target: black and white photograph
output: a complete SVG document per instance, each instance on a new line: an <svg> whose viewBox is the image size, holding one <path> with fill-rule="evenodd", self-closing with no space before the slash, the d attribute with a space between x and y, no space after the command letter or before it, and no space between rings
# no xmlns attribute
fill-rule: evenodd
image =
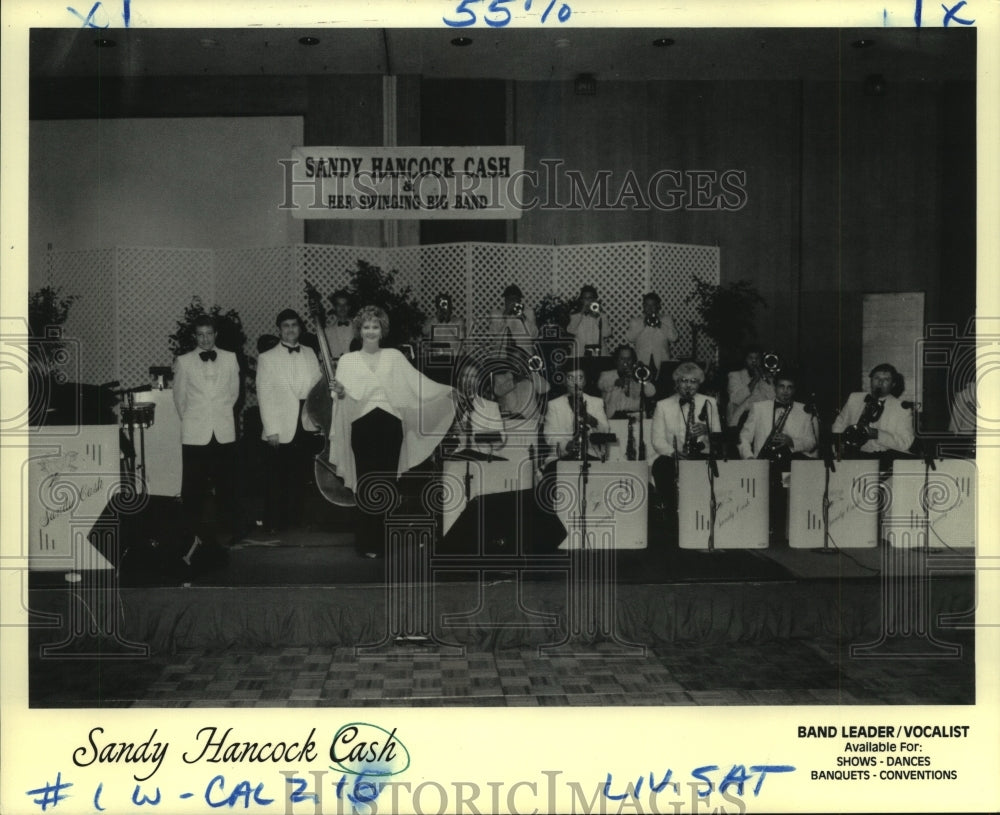
<svg viewBox="0 0 1000 815"><path fill-rule="evenodd" d="M25 166L4 166L5 209L18 207L24 228L6 229L2 341L3 413L3 511L5 708L60 734L31 748L38 771L4 779L9 812L199 812L222 806L260 812L775 811L855 811L877 799L886 811L993 810L1000 800L995 777L997 623L991 466L1000 312L987 283L995 274L995 168L984 178L982 156L997 139L982 66L996 66L995 13L982 3L897 5L812 23L806 18L673 23L664 9L622 24L582 0L416 3L406 19L331 21L331 8L229 21L164 14L127 0L18 17L20 101L3 129ZM523 740L565 739L580 762L534 753ZM667 749L629 751L656 731L671 733ZM508 738L517 742L495 775L484 765ZM19 736L3 728L5 766Z"/></svg>

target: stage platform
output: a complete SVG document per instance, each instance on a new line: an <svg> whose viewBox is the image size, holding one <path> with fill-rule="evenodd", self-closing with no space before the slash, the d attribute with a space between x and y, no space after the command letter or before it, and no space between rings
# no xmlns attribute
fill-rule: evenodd
<svg viewBox="0 0 1000 815"><path fill-rule="evenodd" d="M563 552L541 557L442 557L415 544L377 561L356 555L352 535L299 529L273 538L250 539L226 549L198 555L191 568L172 559L130 565L128 552L116 576L106 571L82 572L80 582L68 583L60 573L32 573L26 606L52 626L37 630L32 641L57 656L92 650L97 632L104 658L185 650L277 647L372 648L373 653L392 654L402 642L444 655L527 647L571 651L600 642L653 647L671 643L747 643L796 638L833 638L872 649L872 655L899 653L934 656L971 623L975 591L972 549L904 553L884 546L833 553L783 548L703 552L662 545L643 550Z"/></svg>

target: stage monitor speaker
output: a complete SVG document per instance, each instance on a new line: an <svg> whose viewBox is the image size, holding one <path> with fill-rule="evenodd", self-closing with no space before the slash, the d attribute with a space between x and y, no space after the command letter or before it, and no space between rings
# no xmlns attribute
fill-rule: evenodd
<svg viewBox="0 0 1000 815"><path fill-rule="evenodd" d="M435 555L496 556L509 556L513 557L548 554L554 553L566 536L566 530L559 517L538 507L532 489L513 492L500 492L477 496L472 499L435 548Z"/></svg>

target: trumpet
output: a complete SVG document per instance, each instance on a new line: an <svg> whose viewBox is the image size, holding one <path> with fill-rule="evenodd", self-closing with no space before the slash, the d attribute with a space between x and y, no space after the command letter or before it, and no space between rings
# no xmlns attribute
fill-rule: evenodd
<svg viewBox="0 0 1000 815"><path fill-rule="evenodd" d="M531 372L539 372L543 370L544 366L544 360L540 355L536 354L530 357L527 362L527 369Z"/></svg>
<svg viewBox="0 0 1000 815"><path fill-rule="evenodd" d="M593 301L588 305L587 309L590 314L594 316L600 316L602 309L600 301Z"/></svg>
<svg viewBox="0 0 1000 815"><path fill-rule="evenodd" d="M633 368L633 376L635 380L641 384L644 384L651 379L652 373L650 367L640 362Z"/></svg>
<svg viewBox="0 0 1000 815"><path fill-rule="evenodd" d="M763 355L762 360L762 366L767 374L772 378L781 368L781 361L779 355L774 352L768 352Z"/></svg>
<svg viewBox="0 0 1000 815"><path fill-rule="evenodd" d="M658 315L648 315L645 319L644 323L646 327L661 328L661 321Z"/></svg>
<svg viewBox="0 0 1000 815"><path fill-rule="evenodd" d="M511 311L512 315L516 317L522 317L524 313L524 306L523 302L519 301L513 304Z"/></svg>
<svg viewBox="0 0 1000 815"><path fill-rule="evenodd" d="M439 297L436 302L436 307L441 310L446 310L450 308L451 302L449 298L445 297Z"/></svg>

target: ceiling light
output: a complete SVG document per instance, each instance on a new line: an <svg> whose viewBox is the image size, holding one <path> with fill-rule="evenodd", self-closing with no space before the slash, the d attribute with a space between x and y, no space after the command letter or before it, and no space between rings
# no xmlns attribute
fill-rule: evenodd
<svg viewBox="0 0 1000 815"><path fill-rule="evenodd" d="M858 49L862 49L871 47L875 44L875 40L871 39L865 39L861 38L850 43L852 47Z"/></svg>
<svg viewBox="0 0 1000 815"><path fill-rule="evenodd" d="M554 46L557 48L562 49L566 48L570 46L570 40L566 38L559 38L554 41Z"/></svg>
<svg viewBox="0 0 1000 815"><path fill-rule="evenodd" d="M651 44L655 47L669 47L675 45L675 40L671 38L663 37L654 40Z"/></svg>
<svg viewBox="0 0 1000 815"><path fill-rule="evenodd" d="M318 38L310 36L305 36L300 38L299 38L298 42L304 46L313 46L317 45L321 42Z"/></svg>
<svg viewBox="0 0 1000 815"><path fill-rule="evenodd" d="M219 46L219 41L215 39L209 38L203 38L199 40L200 45L205 48L214 48Z"/></svg>
<svg viewBox="0 0 1000 815"><path fill-rule="evenodd" d="M464 47L468 46L472 44L472 39L467 37L462 36L454 38L450 41L453 46L460 47Z"/></svg>
<svg viewBox="0 0 1000 815"><path fill-rule="evenodd" d="M115 40L110 39L106 38L99 38L94 41L95 46L99 48L111 48L116 47L117 44Z"/></svg>

